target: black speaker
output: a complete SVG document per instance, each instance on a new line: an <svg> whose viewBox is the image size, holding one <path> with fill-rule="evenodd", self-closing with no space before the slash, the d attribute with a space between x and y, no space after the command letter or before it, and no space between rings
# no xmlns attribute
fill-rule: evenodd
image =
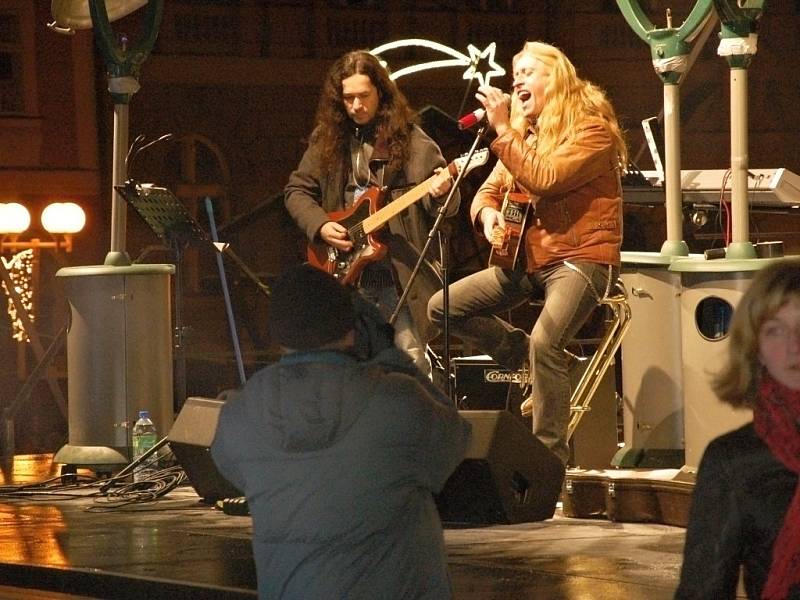
<svg viewBox="0 0 800 600"><path fill-rule="evenodd" d="M178 462L186 472L189 482L201 498L212 503L219 499L243 496L242 492L237 489L220 474L210 454L210 447L215 436L220 411L224 403L222 400L194 397L190 397L186 401L167 436L167 440Z"/></svg>
<svg viewBox="0 0 800 600"><path fill-rule="evenodd" d="M508 370L501 367L488 356L480 355L476 356L456 357L451 360L454 385L458 408L464 410L491 410L514 409L509 404L508 393L511 385L518 388L522 379L522 372L517 370Z"/></svg>
<svg viewBox="0 0 800 600"><path fill-rule="evenodd" d="M520 420L507 411L459 411L472 424L472 439L465 458L448 480L435 501L443 522L474 523L479 524L532 522L551 518L554 514L565 474L565 468L561 461L534 436Z"/></svg>

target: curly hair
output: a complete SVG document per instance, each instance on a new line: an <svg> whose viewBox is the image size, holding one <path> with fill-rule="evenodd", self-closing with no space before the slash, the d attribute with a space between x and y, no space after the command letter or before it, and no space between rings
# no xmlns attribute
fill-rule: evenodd
<svg viewBox="0 0 800 600"><path fill-rule="evenodd" d="M549 80L544 91L545 101L536 123L537 133L537 154L545 158L557 149L563 143L576 135L579 130L577 126L585 117L594 116L602 118L606 124L611 135L621 168L627 164L628 152L623 133L616 118L615 112L604 91L594 84L579 77L575 67L564 53L556 47L539 41L527 41L513 60L514 64L524 55L531 56L545 65L549 71ZM512 95L511 111L511 127L522 135L526 134L531 125L522 110L521 104L516 95Z"/></svg>
<svg viewBox="0 0 800 600"><path fill-rule="evenodd" d="M712 376L711 385L720 400L736 407L754 407L757 401L758 389L763 368L759 358L759 333L764 323L773 317L778 310L790 301L800 301L800 259L788 258L775 262L758 272L734 311L729 332L729 342L726 362L718 373Z"/></svg>
<svg viewBox="0 0 800 600"><path fill-rule="evenodd" d="M375 120L377 139L385 139L388 147L390 168L399 169L408 157L411 128L416 119L414 113L404 95L390 78L390 74L374 55L365 50L357 50L346 53L331 66L324 80L315 120L315 129L312 142L320 145L324 159L323 170L329 174L348 162L349 156L350 119L345 109L343 97L343 80L355 74L365 74L377 89L379 98L379 105Z"/></svg>

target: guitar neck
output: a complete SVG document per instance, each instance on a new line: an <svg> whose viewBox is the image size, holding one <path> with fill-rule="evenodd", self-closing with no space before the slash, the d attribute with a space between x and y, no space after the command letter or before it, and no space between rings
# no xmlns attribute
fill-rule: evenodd
<svg viewBox="0 0 800 600"><path fill-rule="evenodd" d="M363 229L365 234L372 233L381 227L392 218L419 200L427 194L430 185L437 177L442 179L450 177L450 168L433 175L410 190L398 198L390 202L382 208L363 220Z"/></svg>

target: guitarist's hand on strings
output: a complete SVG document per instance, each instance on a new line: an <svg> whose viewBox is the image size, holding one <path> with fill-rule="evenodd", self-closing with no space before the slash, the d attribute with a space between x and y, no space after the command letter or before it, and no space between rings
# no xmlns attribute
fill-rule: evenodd
<svg viewBox="0 0 800 600"><path fill-rule="evenodd" d="M488 242L493 244L495 239L496 229L500 227L500 231L504 231L506 224L502 213L494 208L488 206L481 209L479 216L481 223L482 221L484 235Z"/></svg>
<svg viewBox="0 0 800 600"><path fill-rule="evenodd" d="M328 221L320 228L319 233L320 238L328 245L338 250L349 251L353 249L353 243L349 238L347 228L339 223L332 221Z"/></svg>

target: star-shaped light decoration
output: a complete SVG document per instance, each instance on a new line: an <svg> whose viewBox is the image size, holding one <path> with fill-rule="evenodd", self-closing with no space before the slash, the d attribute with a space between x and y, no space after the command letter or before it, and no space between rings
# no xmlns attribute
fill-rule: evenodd
<svg viewBox="0 0 800 600"><path fill-rule="evenodd" d="M468 50L470 57L470 65L464 73L462 78L469 80L477 77L479 86L487 85L493 77L502 77L507 73L495 60L496 45L493 41L484 50L480 50L475 46L471 44L468 45ZM478 67L485 61L491 69L485 73L479 71Z"/></svg>
<svg viewBox="0 0 800 600"><path fill-rule="evenodd" d="M420 71L439 68L459 66L466 66L467 68L463 75L464 79L478 79L479 86L488 85L492 78L503 76L506 72L495 60L496 45L493 41L485 49L481 50L471 44L468 47L469 56L442 44L430 40L420 39L406 39L387 43L371 50L372 54L380 57L383 53L391 50L409 46L424 47L441 52L454 58L426 62L408 66L392 73L391 79L396 80L403 76ZM485 72L480 72L478 68L483 62L488 63L489 70ZM386 66L387 62L381 59L382 64Z"/></svg>

